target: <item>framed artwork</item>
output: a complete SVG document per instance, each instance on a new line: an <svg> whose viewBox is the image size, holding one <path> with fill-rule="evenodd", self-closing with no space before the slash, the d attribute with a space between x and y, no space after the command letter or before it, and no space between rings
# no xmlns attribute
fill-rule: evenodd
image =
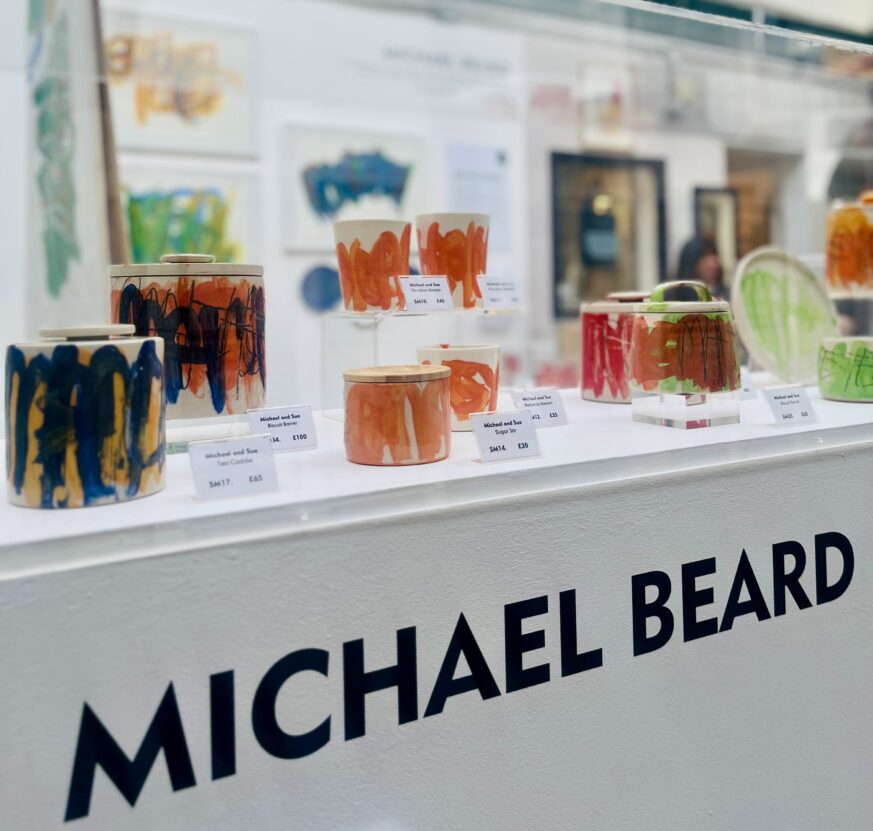
<svg viewBox="0 0 873 831"><path fill-rule="evenodd" d="M106 72L109 84L117 145L122 149L193 152L232 155L254 155L256 148L256 76L254 31L245 26L235 27L203 21L154 16L131 10L107 8L105 12L104 39Z"/></svg>
<svg viewBox="0 0 873 831"><path fill-rule="evenodd" d="M166 253L212 253L219 262L256 262L260 259L257 180L252 176L233 172L195 168L179 162L152 165L123 158L120 165L122 199L133 263L155 263Z"/></svg>
<svg viewBox="0 0 873 831"><path fill-rule="evenodd" d="M738 260L738 195L736 190L731 188L694 187L694 216L695 236L709 238L715 243L725 274L729 278L733 273Z"/></svg>
<svg viewBox="0 0 873 831"><path fill-rule="evenodd" d="M28 131L27 210L27 250L28 278L25 293L26 330L32 335L41 327L81 325L104 321L108 315L107 269L111 260L124 261L125 251L115 175L115 156L101 61L99 8L95 0L74 5L67 3L32 3L28 20L27 66L27 127Z"/></svg>
<svg viewBox="0 0 873 831"><path fill-rule="evenodd" d="M554 266L554 311L557 318L576 318L582 301L602 299L610 292L648 289L666 277L666 209L663 161L621 157L552 153L553 248Z"/></svg>
<svg viewBox="0 0 873 831"><path fill-rule="evenodd" d="M290 250L331 251L335 248L332 226L333 221L374 218L413 220L416 213L424 211L426 143L414 136L357 132L327 127L289 125L284 128L281 138L281 165L284 202L282 216L284 245Z"/></svg>
<svg viewBox="0 0 873 831"><path fill-rule="evenodd" d="M588 148L599 148L607 151L630 150L633 146L635 134L632 116L634 109L634 72L627 66L586 66L580 70L579 95L579 139L582 146Z"/></svg>

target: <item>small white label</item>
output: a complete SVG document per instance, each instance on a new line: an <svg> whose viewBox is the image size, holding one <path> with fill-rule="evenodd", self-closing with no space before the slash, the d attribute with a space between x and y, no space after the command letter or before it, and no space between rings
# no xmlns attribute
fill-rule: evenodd
<svg viewBox="0 0 873 831"><path fill-rule="evenodd" d="M406 312L452 310L454 305L447 277L436 276L424 277L414 277L400 277L399 280L405 299Z"/></svg>
<svg viewBox="0 0 873 831"><path fill-rule="evenodd" d="M252 494L276 490L278 485L272 448L268 435L253 435L213 441L194 442L188 445L188 452L193 475L196 496L201 499Z"/></svg>
<svg viewBox="0 0 873 831"><path fill-rule="evenodd" d="M752 381L750 375L744 371L741 374L741 382L742 386L740 400L751 400L757 398L757 388Z"/></svg>
<svg viewBox="0 0 873 831"><path fill-rule="evenodd" d="M247 413L252 434L267 434L274 452L282 452L309 449L317 447L317 437L310 405L250 409Z"/></svg>
<svg viewBox="0 0 873 831"><path fill-rule="evenodd" d="M519 308L522 304L521 293L516 282L513 280L482 275L477 278L485 309L504 309Z"/></svg>
<svg viewBox="0 0 873 831"><path fill-rule="evenodd" d="M541 454L535 427L529 411L525 410L491 413L477 413L471 415L474 435L478 445L482 462L490 462L538 456Z"/></svg>
<svg viewBox="0 0 873 831"><path fill-rule="evenodd" d="M521 410L530 410L532 420L537 428L556 426L562 426L567 424L567 417L562 398L555 388L551 390L524 390L511 393L513 404Z"/></svg>
<svg viewBox="0 0 873 831"><path fill-rule="evenodd" d="M777 426L783 427L817 423L817 418L805 388L801 386L772 388L762 390L765 398L774 415Z"/></svg>

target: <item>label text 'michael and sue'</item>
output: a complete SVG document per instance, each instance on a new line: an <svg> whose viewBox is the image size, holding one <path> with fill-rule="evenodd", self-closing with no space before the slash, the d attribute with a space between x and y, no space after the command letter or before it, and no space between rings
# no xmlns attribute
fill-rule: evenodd
<svg viewBox="0 0 873 831"><path fill-rule="evenodd" d="M720 616L706 616L705 607L716 604L714 589L697 583L717 571L714 556L681 565L679 599L670 606L674 583L666 571L651 571L631 576L631 604L633 656L654 652L670 642L680 617L685 642L731 630L738 617L753 615L760 621L786 614L790 602L799 610L834 601L847 591L854 572L854 553L849 539L836 531L814 536L814 600L801 583L808 556L800 542L789 540L772 545L772 605L768 604L745 550L741 554ZM365 703L369 694L392 689L396 691L397 719L401 725L441 714L450 698L476 691L483 701L552 681L552 665L525 656L546 646L545 629L525 629L522 622L549 613L548 594L506 604L503 609L504 683L502 691L464 614L459 616L421 713L415 626L396 630L396 664L379 668L365 668L364 639L346 641L342 648L343 734L346 741L366 736ZM84 818L90 813L96 771L99 766L132 807L136 802L161 751L164 755L174 792L197 784L174 687L169 683L134 758L128 757L89 705L83 706L64 820ZM277 698L297 674L310 671L329 678L330 653L323 648L304 648L288 653L273 664L259 681L251 705L251 731L264 752L282 759L301 759L323 748L333 738L333 718L330 714L306 732L291 734L282 727L277 716ZM234 670L226 670L209 676L211 780L218 780L236 774L236 714ZM580 650L575 589L558 593L560 659L555 673L564 679L604 665L602 648ZM462 657L470 673L455 677ZM838 554L841 567L829 568L829 552L832 567Z"/></svg>

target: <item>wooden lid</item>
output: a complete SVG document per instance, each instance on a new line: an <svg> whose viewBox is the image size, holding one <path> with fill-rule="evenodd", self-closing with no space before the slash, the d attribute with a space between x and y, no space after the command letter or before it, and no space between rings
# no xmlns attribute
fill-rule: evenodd
<svg viewBox="0 0 873 831"><path fill-rule="evenodd" d="M452 372L449 367L437 365L402 365L398 366L386 366L354 369L345 371L343 377L345 381L359 383L415 383L448 378Z"/></svg>

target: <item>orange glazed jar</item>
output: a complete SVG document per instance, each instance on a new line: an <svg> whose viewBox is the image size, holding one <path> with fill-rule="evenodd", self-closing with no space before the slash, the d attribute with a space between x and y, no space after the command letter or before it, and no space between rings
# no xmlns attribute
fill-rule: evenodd
<svg viewBox="0 0 873 831"><path fill-rule="evenodd" d="M349 461L360 464L383 466L422 464L443 460L449 455L451 444L450 367L409 365L357 369L344 372L345 390L345 420L344 433L346 454Z"/></svg>

